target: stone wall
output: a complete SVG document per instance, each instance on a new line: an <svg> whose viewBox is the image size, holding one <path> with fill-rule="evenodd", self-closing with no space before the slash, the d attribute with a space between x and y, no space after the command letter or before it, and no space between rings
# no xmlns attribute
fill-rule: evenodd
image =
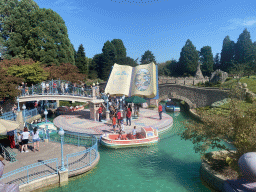
<svg viewBox="0 0 256 192"><path fill-rule="evenodd" d="M227 98L229 95L228 90L220 90L217 88L208 88L194 87L181 85L173 84L166 84L164 85L159 85L159 96L160 98L164 98L164 97L182 100L189 104L190 108L192 108L208 106L217 101Z"/></svg>
<svg viewBox="0 0 256 192"><path fill-rule="evenodd" d="M159 84L170 84L187 85L195 85L199 83L204 83L208 81L209 81L209 77L200 78L190 77L169 77L159 76Z"/></svg>

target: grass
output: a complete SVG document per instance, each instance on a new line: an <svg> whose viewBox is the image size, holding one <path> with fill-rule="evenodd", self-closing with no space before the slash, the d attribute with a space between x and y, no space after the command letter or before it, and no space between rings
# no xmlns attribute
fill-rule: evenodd
<svg viewBox="0 0 256 192"><path fill-rule="evenodd" d="M228 78L223 84L216 84L216 85L208 83L203 84L201 83L196 86L205 87L213 87L228 88L228 89L237 84L238 81L242 82L240 83L245 83L247 84L247 88L251 91L256 94L256 76L250 76L249 79L246 75L245 77L243 77L239 79Z"/></svg>

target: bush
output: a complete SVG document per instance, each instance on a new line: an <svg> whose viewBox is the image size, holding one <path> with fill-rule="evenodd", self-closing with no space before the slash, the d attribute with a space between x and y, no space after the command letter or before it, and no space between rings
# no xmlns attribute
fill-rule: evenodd
<svg viewBox="0 0 256 192"><path fill-rule="evenodd" d="M149 105L149 108L156 108L158 106L154 105Z"/></svg>

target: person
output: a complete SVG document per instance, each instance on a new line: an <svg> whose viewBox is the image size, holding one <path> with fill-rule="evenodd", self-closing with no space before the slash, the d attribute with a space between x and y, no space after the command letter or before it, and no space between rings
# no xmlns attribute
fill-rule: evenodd
<svg viewBox="0 0 256 192"><path fill-rule="evenodd" d="M45 92L45 90L46 86L44 80L41 84L42 88L42 96Z"/></svg>
<svg viewBox="0 0 256 192"><path fill-rule="evenodd" d="M102 105L101 105L98 110L99 116L99 122L101 122L102 118L102 112L103 108L102 110Z"/></svg>
<svg viewBox="0 0 256 192"><path fill-rule="evenodd" d="M11 148L15 148L15 144L14 135L14 131L9 131L8 133L7 131L8 138L10 145Z"/></svg>
<svg viewBox="0 0 256 192"><path fill-rule="evenodd" d="M39 132L36 127L35 127L32 133L33 145L33 150L35 153L36 146L37 144L37 151L39 151L39 143L40 139L39 136Z"/></svg>
<svg viewBox="0 0 256 192"><path fill-rule="evenodd" d="M162 105L159 105L158 109L160 121L162 118Z"/></svg>
<svg viewBox="0 0 256 192"><path fill-rule="evenodd" d="M64 84L62 80L61 85L61 91L64 96L64 90L65 92L64 88Z"/></svg>
<svg viewBox="0 0 256 192"><path fill-rule="evenodd" d="M116 133L116 129L115 131L116 125L116 117L114 116L113 115L112 122L114 133Z"/></svg>
<svg viewBox="0 0 256 192"><path fill-rule="evenodd" d="M124 132L125 133L124 129L124 125L122 119L121 119L120 132Z"/></svg>
<svg viewBox="0 0 256 192"><path fill-rule="evenodd" d="M126 117L127 125L128 127L128 122L130 127L131 125L131 112L129 108L128 107Z"/></svg>
<svg viewBox="0 0 256 192"><path fill-rule="evenodd" d="M18 132L17 135L18 143L19 147L19 151L21 151L22 145L22 138L20 132Z"/></svg>
<svg viewBox="0 0 256 192"><path fill-rule="evenodd" d="M117 114L117 118L119 126L120 126L121 120L121 111L118 111Z"/></svg>
<svg viewBox="0 0 256 192"><path fill-rule="evenodd" d="M50 91L50 86L48 82L46 84L46 91L48 95Z"/></svg>
<svg viewBox="0 0 256 192"><path fill-rule="evenodd" d="M55 81L54 80L52 87L53 85L53 94L57 94L57 85Z"/></svg>
<svg viewBox="0 0 256 192"><path fill-rule="evenodd" d="M26 152L30 152L27 150L28 139L30 135L30 132L29 134L28 130L26 126L24 129L24 132L21 134L22 138L22 144L21 153L23 153L24 151L23 150L25 150L25 152Z"/></svg>
<svg viewBox="0 0 256 192"><path fill-rule="evenodd" d="M134 128L132 132L133 138L136 139L136 135L137 131L136 130L136 126L134 126Z"/></svg>
<svg viewBox="0 0 256 192"><path fill-rule="evenodd" d="M68 93L68 82L65 83L65 89L67 95Z"/></svg>

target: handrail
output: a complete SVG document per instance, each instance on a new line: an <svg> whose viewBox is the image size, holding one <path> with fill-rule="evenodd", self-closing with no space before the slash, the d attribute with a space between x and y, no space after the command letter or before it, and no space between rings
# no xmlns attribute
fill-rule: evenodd
<svg viewBox="0 0 256 192"><path fill-rule="evenodd" d="M31 87L24 87L24 85L20 86L19 89L20 91L21 89L21 95L19 96L38 95L69 95L87 97L92 97L92 89L87 87L85 87L82 85L78 85L74 83L74 84L68 81L62 80L52 80L50 81L45 81L41 83L36 85L32 85Z"/></svg>
<svg viewBox="0 0 256 192"><path fill-rule="evenodd" d="M1 119L7 120L11 120L16 121L17 115L12 111L8 112L6 112L1 115L3 116L0 116Z"/></svg>

